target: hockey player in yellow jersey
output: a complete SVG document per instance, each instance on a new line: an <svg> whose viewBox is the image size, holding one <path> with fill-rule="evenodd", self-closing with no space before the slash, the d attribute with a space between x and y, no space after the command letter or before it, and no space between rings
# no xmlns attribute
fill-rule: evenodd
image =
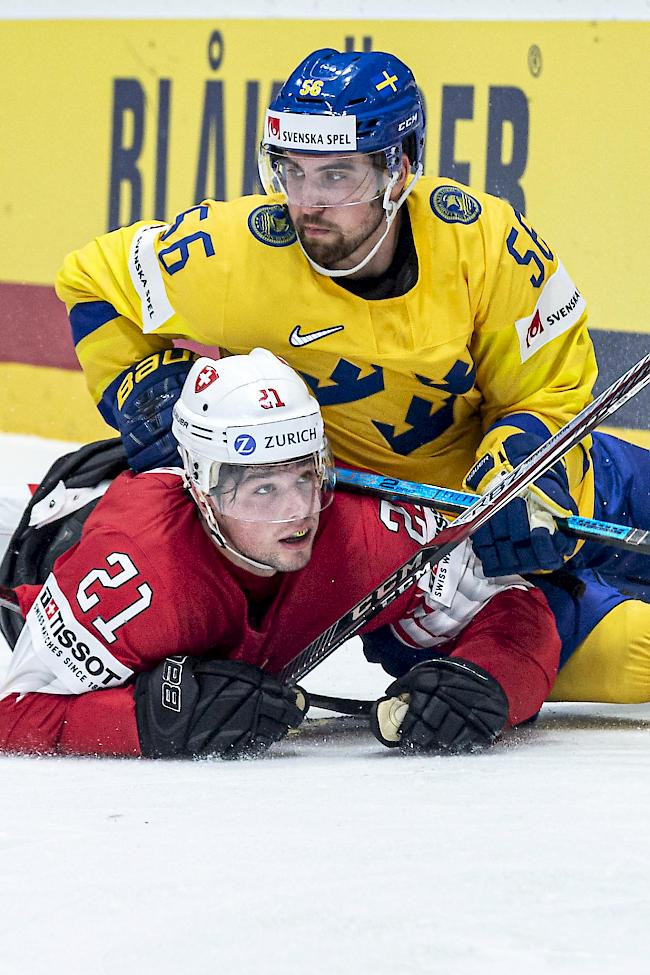
<svg viewBox="0 0 650 975"><path fill-rule="evenodd" d="M147 408L171 403L173 372L188 370L169 350L177 336L241 353L258 344L276 351L304 376L320 403L337 459L404 478L458 486L478 458L493 456L514 431L525 435L524 453L588 403L597 368L585 323L585 301L551 246L506 202L445 180L423 177L424 111L412 73L400 60L382 52L343 54L324 49L309 56L290 77L266 115L259 167L268 196L203 202L184 211L167 225L141 223L101 237L67 258L58 280L58 292L69 308L77 352L100 412L121 431L133 467L159 465L171 441L158 446ZM593 481L588 453L579 447L566 458L556 503L542 486L538 489L555 508L592 515ZM540 564L551 569L568 553L551 549ZM535 558L525 558L520 568L535 568Z"/></svg>
<svg viewBox="0 0 650 975"><path fill-rule="evenodd" d="M119 430L133 468L144 469L173 461L176 448L170 433L171 409L190 365L190 354L172 347L173 339L190 339L241 354L260 344L282 356L303 376L319 402L337 460L403 478L482 491L498 473L515 465L589 401L597 369L586 323L586 301L554 249L523 215L503 200L468 189L446 178L423 177L424 109L412 71L392 54L325 51L312 52L292 73L266 113L259 171L267 195L197 203L166 224L142 222L100 237L66 258L56 288L69 309L74 341L91 392L105 419ZM495 575L559 568L573 552L575 544L555 530L545 514L594 513L594 476L589 440L537 482L526 500L517 499L476 534L475 545L487 573ZM270 390L264 407L274 408Z"/></svg>

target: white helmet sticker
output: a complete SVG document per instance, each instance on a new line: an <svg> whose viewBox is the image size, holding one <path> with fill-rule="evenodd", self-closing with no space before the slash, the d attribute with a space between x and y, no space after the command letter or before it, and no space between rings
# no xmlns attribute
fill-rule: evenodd
<svg viewBox="0 0 650 975"><path fill-rule="evenodd" d="M320 414L315 413L310 416L251 426L231 426L226 429L227 447L230 462L241 463L247 460L252 464L276 463L316 452L321 448L323 437L323 426Z"/></svg>
<svg viewBox="0 0 650 975"><path fill-rule="evenodd" d="M263 142L267 145L288 149L319 151L327 152L356 151L357 144L356 133L356 117L351 115L343 116L300 114L266 111Z"/></svg>

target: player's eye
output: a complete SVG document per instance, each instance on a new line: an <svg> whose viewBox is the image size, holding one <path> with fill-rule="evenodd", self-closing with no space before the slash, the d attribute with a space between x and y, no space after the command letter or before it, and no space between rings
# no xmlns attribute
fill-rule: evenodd
<svg viewBox="0 0 650 975"><path fill-rule="evenodd" d="M307 472L299 476L297 482L300 487L306 485L311 486L315 481L315 472Z"/></svg>
<svg viewBox="0 0 650 975"><path fill-rule="evenodd" d="M273 483L269 482L267 483L259 484L254 491L254 495L259 496L267 496L271 494L276 491L276 487Z"/></svg>

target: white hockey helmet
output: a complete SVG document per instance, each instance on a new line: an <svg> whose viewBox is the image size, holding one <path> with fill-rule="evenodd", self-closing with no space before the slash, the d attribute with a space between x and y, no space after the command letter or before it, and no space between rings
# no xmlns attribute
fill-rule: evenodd
<svg viewBox="0 0 650 975"><path fill-rule="evenodd" d="M248 467L285 465L306 458L313 458L316 494L313 511L320 511L332 501L335 476L319 405L301 378L290 366L266 349L256 348L247 355L236 355L217 360L204 357L195 362L187 377L180 397L174 406L172 430L179 444L187 481L196 502L218 544L229 548L216 518L220 514L218 500L225 478L239 477ZM285 516L274 517L273 507L268 505L257 507L250 505L239 511L228 510L228 516L250 521L283 521L292 519Z"/></svg>

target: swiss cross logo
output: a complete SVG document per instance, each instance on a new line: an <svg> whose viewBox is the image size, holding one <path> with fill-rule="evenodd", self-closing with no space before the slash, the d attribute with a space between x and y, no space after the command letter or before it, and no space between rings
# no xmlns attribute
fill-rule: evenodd
<svg viewBox="0 0 650 975"><path fill-rule="evenodd" d="M59 613L59 608L57 604L54 599L50 599L48 603L45 605L44 610L46 617L50 620Z"/></svg>
<svg viewBox="0 0 650 975"><path fill-rule="evenodd" d="M195 382L195 392L200 393L209 387L213 382L219 378L217 371L211 366L205 366L199 374Z"/></svg>
<svg viewBox="0 0 650 975"><path fill-rule="evenodd" d="M280 118L268 115L268 135L276 139L280 137Z"/></svg>

